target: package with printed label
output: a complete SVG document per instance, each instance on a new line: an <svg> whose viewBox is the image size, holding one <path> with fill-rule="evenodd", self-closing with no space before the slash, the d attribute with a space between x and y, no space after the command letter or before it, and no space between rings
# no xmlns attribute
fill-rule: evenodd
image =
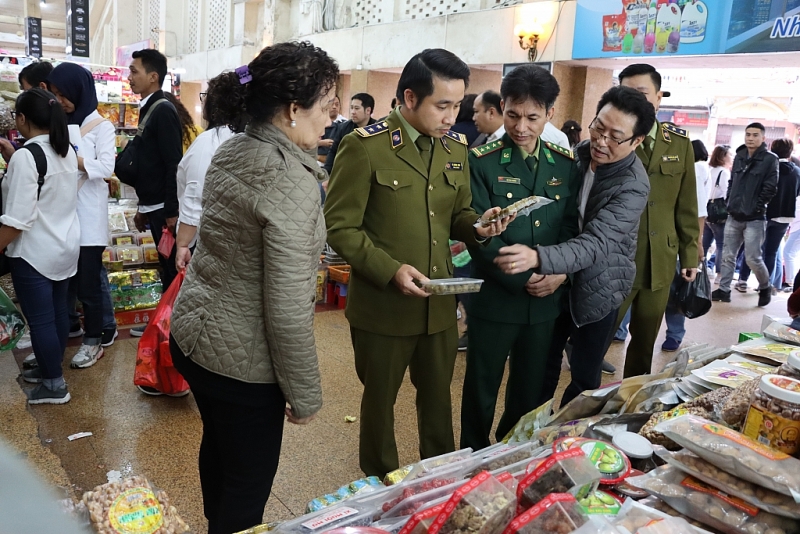
<svg viewBox="0 0 800 534"><path fill-rule="evenodd" d="M531 458L535 443L532 442L520 444L504 444L501 442L502 447L497 447L484 456L471 474L473 476L482 471L488 471L492 472L497 470Z"/></svg>
<svg viewBox="0 0 800 534"><path fill-rule="evenodd" d="M411 500L416 496L427 495L430 500L440 497L447 492L451 494L458 488L452 486L464 484L470 466L460 465L464 462L458 462L441 468L427 476L413 480L406 480L392 487L386 492L381 494L379 500L374 501L374 505L384 514L392 512L392 516L412 515L421 505L424 501L417 499Z"/></svg>
<svg viewBox="0 0 800 534"><path fill-rule="evenodd" d="M500 482L487 472L482 472L456 491L432 524L428 530L428 534L500 534L513 519L516 507L516 500L513 494Z"/></svg>
<svg viewBox="0 0 800 534"><path fill-rule="evenodd" d="M581 448L576 448L555 453L545 460L520 481L517 490L518 514L537 504L551 493L570 493L578 499L582 499L598 488L601 478L601 474Z"/></svg>
<svg viewBox="0 0 800 534"><path fill-rule="evenodd" d="M502 534L569 534L584 525L587 521L573 495L561 493L552 493L540 502L517 517Z"/></svg>
<svg viewBox="0 0 800 534"><path fill-rule="evenodd" d="M423 509L411 516L400 531L400 534L427 534L430 526L442 511L447 503L447 501Z"/></svg>
<svg viewBox="0 0 800 534"><path fill-rule="evenodd" d="M349 503L342 504L330 507L316 513L306 515L282 524L277 528L277 532L288 534L319 534L337 528L345 527L370 526L373 522L374 510L349 505Z"/></svg>
<svg viewBox="0 0 800 534"><path fill-rule="evenodd" d="M471 458L473 451L470 447L461 450L426 459L418 463L413 465L408 474L404 477L403 481L409 481L421 478L440 468L447 466L456 462L460 462Z"/></svg>

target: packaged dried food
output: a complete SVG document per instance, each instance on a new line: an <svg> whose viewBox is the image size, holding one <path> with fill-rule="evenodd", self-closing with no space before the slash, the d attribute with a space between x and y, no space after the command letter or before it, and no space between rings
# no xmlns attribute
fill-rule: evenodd
<svg viewBox="0 0 800 534"><path fill-rule="evenodd" d="M672 466L663 466L649 474L631 479L630 483L638 486L663 500L677 511L727 534L751 534L755 533L790 534L800 530L800 525L797 521L765 512L747 503L693 477Z"/></svg>
<svg viewBox="0 0 800 534"><path fill-rule="evenodd" d="M787 359L787 362L781 365L779 369L776 371L778 375L787 376L796 379L800 379L800 354L790 354Z"/></svg>
<svg viewBox="0 0 800 534"><path fill-rule="evenodd" d="M428 534L500 534L513 519L516 506L516 499L510 491L487 472L482 472L456 491L432 524L428 530Z"/></svg>
<svg viewBox="0 0 800 534"><path fill-rule="evenodd" d="M111 244L114 246L125 246L138 245L135 238L133 233L124 232L122 233L116 233L111 235Z"/></svg>
<svg viewBox="0 0 800 534"><path fill-rule="evenodd" d="M800 381L789 377L777 375L763 375L759 382L759 388L754 392L743 428L743 434L784 453L795 456L800 450Z"/></svg>
<svg viewBox="0 0 800 534"><path fill-rule="evenodd" d="M408 517L396 517L392 518L388 518L377 521L372 524L372 528L379 529L384 533L395 534L399 534L402 530L404 526L408 523L409 519Z"/></svg>
<svg viewBox="0 0 800 534"><path fill-rule="evenodd" d="M462 461L441 468L426 476L412 480L408 478L399 484L392 486L390 490L380 494L380 499L372 503L384 514L393 510L393 516L404 515L411 516L423 502L409 504L407 503L412 497L450 486L457 482L463 482L470 466L461 465ZM428 495L430 501L445 494L440 493L436 495ZM411 509L406 513L398 513L402 510L417 505L415 509ZM448 488L451 494L457 488Z"/></svg>
<svg viewBox="0 0 800 534"><path fill-rule="evenodd" d="M520 200L502 209L500 213L486 220L482 217L475 223L474 227L488 226L499 220L509 217L515 214L518 216L524 216L529 214L534 210L544 206L555 201L545 197L537 196L531 196Z"/></svg>
<svg viewBox="0 0 800 534"><path fill-rule="evenodd" d="M757 377L758 373L744 369L729 365L722 361L715 361L710 364L703 367L703 368L691 371L693 375L705 381L718 386L724 386L736 388L750 380Z"/></svg>
<svg viewBox="0 0 800 534"><path fill-rule="evenodd" d="M674 397L674 403L670 406L667 401L665 408L671 408L678 404L679 401L671 385L681 380L675 377L667 377L665 378L653 379L644 384L638 391L631 395L620 410L620 413L633 413L640 409L640 405L644 404L649 399L657 399L670 394Z"/></svg>
<svg viewBox="0 0 800 534"><path fill-rule="evenodd" d="M728 425L740 427L744 421L747 414L752 396L758 387L759 383L759 379L752 379L734 390L718 411L719 418Z"/></svg>
<svg viewBox="0 0 800 534"><path fill-rule="evenodd" d="M133 245L128 245L126 246L120 246L116 247L117 257L124 262L124 265L138 265L144 263L144 255L141 247Z"/></svg>
<svg viewBox="0 0 800 534"><path fill-rule="evenodd" d="M142 269L120 272L108 272L109 287L115 311L125 311L154 308L160 301L162 290L162 286L157 270Z"/></svg>
<svg viewBox="0 0 800 534"><path fill-rule="evenodd" d="M580 499L597 489L601 478L600 473L581 448L576 448L555 453L545 460L521 480L517 489L518 514L534 506L551 493L569 493Z"/></svg>
<svg viewBox="0 0 800 534"><path fill-rule="evenodd" d="M759 338L742 343L732 347L733 351L745 354L776 363L780 365L786 362L788 355L794 352L800 354L800 349L796 346L776 341L766 338Z"/></svg>
<svg viewBox="0 0 800 534"><path fill-rule="evenodd" d="M584 514L588 516L595 515L614 516L618 514L621 508L622 502L616 498L609 492L602 490L596 490L583 497L578 499L578 503Z"/></svg>
<svg viewBox="0 0 800 534"><path fill-rule="evenodd" d="M521 417L520 419L504 438L503 442L511 444L532 441L536 439L531 436L537 431L544 428L549 422L552 413L553 399L552 399Z"/></svg>
<svg viewBox="0 0 800 534"><path fill-rule="evenodd" d="M322 533L336 528L347 527L369 527L373 522L373 510L352 506L347 503L343 503L323 510L314 514L309 514L281 524L275 531L286 534L299 534Z"/></svg>
<svg viewBox="0 0 800 534"><path fill-rule="evenodd" d="M738 477L792 497L800 504L800 461L782 452L772 449L733 430L696 416L688 415L660 423L656 428L673 440L700 457L725 471Z"/></svg>
<svg viewBox="0 0 800 534"><path fill-rule="evenodd" d="M453 463L465 460L470 459L473 451L470 447L450 453L426 459L412 466L408 473L403 479L403 481L411 481L423 477L437 469Z"/></svg>
<svg viewBox="0 0 800 534"><path fill-rule="evenodd" d="M395 497L395 504L384 513L381 517L383 519L388 519L400 517L408 517L412 515L416 512L426 507L431 503L449 499L453 493L467 482L463 479L444 486L436 486L423 492L415 494L404 494L399 497L401 500L397 501L398 497ZM393 501L387 501L381 509L385 508L385 504Z"/></svg>
<svg viewBox="0 0 800 534"><path fill-rule="evenodd" d="M594 424L610 419L613 416L605 415L598 415L592 417L560 424L543 428L533 433L532 438L538 441L544 445L551 444L560 439L567 437L579 437L584 435L590 428Z"/></svg>
<svg viewBox="0 0 800 534"><path fill-rule="evenodd" d="M383 482L385 486L389 486L397 484L403 481L413 469L414 465L409 465L395 470L387 474L384 478Z"/></svg>
<svg viewBox="0 0 800 534"><path fill-rule="evenodd" d="M116 261L116 251L111 247L106 247L103 252L102 257L102 261L106 263L113 262L111 261Z"/></svg>
<svg viewBox="0 0 800 534"><path fill-rule="evenodd" d="M711 417L711 413L700 407L687 408L684 404L679 406L669 411L656 413L652 415L650 419L642 428L638 433L647 439L654 445L660 445L670 450L679 450L681 446L656 430L657 425L662 422L682 416L690 414L697 415L707 418Z"/></svg>
<svg viewBox="0 0 800 534"><path fill-rule="evenodd" d="M778 493L734 476L695 455L689 451L669 452L662 448L656 451L658 455L669 464L698 479L765 511L778 515L800 519L800 506L789 496Z"/></svg>
<svg viewBox="0 0 800 534"><path fill-rule="evenodd" d="M375 490L385 488L379 478L372 476L357 480L345 486L340 487L336 492L315 499L309 502L306 508L306 513L310 513L318 511L337 503L358 495L375 491Z"/></svg>
<svg viewBox="0 0 800 534"><path fill-rule="evenodd" d="M155 245L155 242L150 232L139 232L134 234L138 245Z"/></svg>
<svg viewBox="0 0 800 534"><path fill-rule="evenodd" d="M657 497L653 496L648 496L647 498L639 501L630 500L626 501L617 519L613 519L612 522L619 521L619 516L624 516L626 520L633 517L640 522L643 515L650 519L646 520L643 526L655 520L665 519L669 517L681 518L689 523L694 529L696 533L705 534L711 534L706 530L707 526L697 521L682 514ZM623 534L627 534L626 530L620 525L616 526ZM627 506L631 506L631 510L625 511Z"/></svg>
<svg viewBox="0 0 800 534"><path fill-rule="evenodd" d="M693 534L697 531L692 527L688 521L680 517L669 517L659 521L655 521L648 524L638 530L636 534Z"/></svg>
<svg viewBox="0 0 800 534"><path fill-rule="evenodd" d="M426 282L417 282L420 288L432 295L451 295L458 294L475 293L479 292L484 281L482 279L468 278L450 278L442 279L430 280Z"/></svg>
<svg viewBox="0 0 800 534"><path fill-rule="evenodd" d="M636 469L632 469L628 477L621 482L612 487L614 492L622 497L630 497L631 499L638 500L646 498L649 494L645 491L628 483L627 479L645 474L644 472Z"/></svg>
<svg viewBox="0 0 800 534"><path fill-rule="evenodd" d="M427 534L428 529L433 522L443 510L447 502L443 502L419 511L411 516L400 531L400 534Z"/></svg>
<svg viewBox="0 0 800 534"><path fill-rule="evenodd" d="M653 453L653 448L650 442L644 437L632 432L620 432L613 437L612 444L624 453L630 461L632 469L637 469L646 472L655 467L652 459Z"/></svg>
<svg viewBox="0 0 800 534"><path fill-rule="evenodd" d="M605 405L619 390L620 384L618 383L593 390L585 391L579 394L567 404L561 407L553 416L548 424L554 424L581 419L597 415Z"/></svg>
<svg viewBox="0 0 800 534"><path fill-rule="evenodd" d="M109 208L108 217L108 229L110 233L121 232L127 232L129 228L126 220L124 211L120 208Z"/></svg>
<svg viewBox="0 0 800 534"><path fill-rule="evenodd" d="M569 444L569 450L580 448L590 461L597 469L601 474L600 484L607 485L613 485L620 482L627 476L630 471L631 467L630 461L623 452L611 444L601 440L578 438Z"/></svg>
<svg viewBox="0 0 800 534"><path fill-rule="evenodd" d="M765 374L775 374L776 363L771 362L755 361L743 355L737 354L733 354L723 360L726 364L752 372L759 376Z"/></svg>
<svg viewBox="0 0 800 534"><path fill-rule="evenodd" d="M581 510L573 494L553 493L546 497L536 505L517 517L502 534L567 534L574 531L586 523L587 519Z"/></svg>
<svg viewBox="0 0 800 534"><path fill-rule="evenodd" d="M506 444L500 443L501 447L494 447L489 453L482 457L481 461L472 472L472 477L482 471L488 471L492 472L528 459L532 459L532 453L534 449L534 443L515 444Z"/></svg>
<svg viewBox="0 0 800 534"><path fill-rule="evenodd" d="M721 387L713 391L704 394L684 404L686 408L692 408L696 407L701 408L707 412L712 413L725 403L730 396L734 392L734 388L730 387Z"/></svg>
<svg viewBox="0 0 800 534"><path fill-rule="evenodd" d="M98 534L126 534L132 532L146 532L154 534L174 533L179 534L189 533L190 529L172 505L166 492L155 490L143 476L135 476L120 481L107 483L96 487L91 491L84 493L82 501L88 509L91 525Z"/></svg>
<svg viewBox="0 0 800 534"><path fill-rule="evenodd" d="M788 343L795 345L800 345L800 331L794 329L779 322L773 322L763 330L764 336L771 339Z"/></svg>
<svg viewBox="0 0 800 534"><path fill-rule="evenodd" d="M159 254L156 245L144 245L141 246L145 263L159 263Z"/></svg>

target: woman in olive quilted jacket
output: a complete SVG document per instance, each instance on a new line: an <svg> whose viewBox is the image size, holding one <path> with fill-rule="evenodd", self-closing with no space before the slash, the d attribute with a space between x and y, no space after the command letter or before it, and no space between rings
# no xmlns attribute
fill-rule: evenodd
<svg viewBox="0 0 800 534"><path fill-rule="evenodd" d="M205 513L211 534L229 534L260 524L278 464L284 420L297 424L307 424L322 406L321 389L313 329L317 262L326 238L318 182L326 178L313 155L326 124L339 67L324 51L307 43L284 43L265 48L248 66L238 69L246 110L251 120L243 135L235 136L218 147L206 175L198 244L172 315L170 346L174 364L190 384L204 424L199 463Z"/></svg>

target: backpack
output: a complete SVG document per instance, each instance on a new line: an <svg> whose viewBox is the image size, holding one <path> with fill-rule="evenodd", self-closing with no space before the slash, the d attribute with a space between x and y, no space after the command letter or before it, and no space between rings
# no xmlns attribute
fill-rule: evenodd
<svg viewBox="0 0 800 534"><path fill-rule="evenodd" d="M115 175L124 183L135 188L138 177L140 158L137 153L147 121L155 109L162 103L167 102L166 98L162 98L152 103L146 114L139 122L135 137L128 143L123 151L117 157L115 165Z"/></svg>

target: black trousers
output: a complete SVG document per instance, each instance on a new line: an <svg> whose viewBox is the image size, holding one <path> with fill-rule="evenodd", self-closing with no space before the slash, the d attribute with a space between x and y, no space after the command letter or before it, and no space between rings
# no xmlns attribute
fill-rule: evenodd
<svg viewBox="0 0 800 534"><path fill-rule="evenodd" d="M558 384L561 370L562 354L568 339L571 339L573 348L570 364L571 380L561 400L561 406L564 406L583 391L597 389L601 383L602 363L614 335L618 310L614 310L598 321L577 328L568 309L560 315L556 322L548 356L543 390L540 405L554 397Z"/></svg>
<svg viewBox="0 0 800 534"><path fill-rule="evenodd" d="M165 258L159 252L159 262L162 269L162 283L163 291L166 292L170 285L177 275L177 270L175 262L176 250L176 246L173 246L169 258ZM145 214L148 219L150 227L150 232L157 247L161 239L163 229L166 224L166 219L163 208Z"/></svg>
<svg viewBox="0 0 800 534"><path fill-rule="evenodd" d="M102 257L105 246L81 246L80 251L77 274L70 279L70 294L73 294L73 288L79 300L83 303L84 325L84 341L88 344L99 344L104 326L103 322L103 293L101 289L101 279ZM68 306L74 306L74 302L69 302Z"/></svg>

